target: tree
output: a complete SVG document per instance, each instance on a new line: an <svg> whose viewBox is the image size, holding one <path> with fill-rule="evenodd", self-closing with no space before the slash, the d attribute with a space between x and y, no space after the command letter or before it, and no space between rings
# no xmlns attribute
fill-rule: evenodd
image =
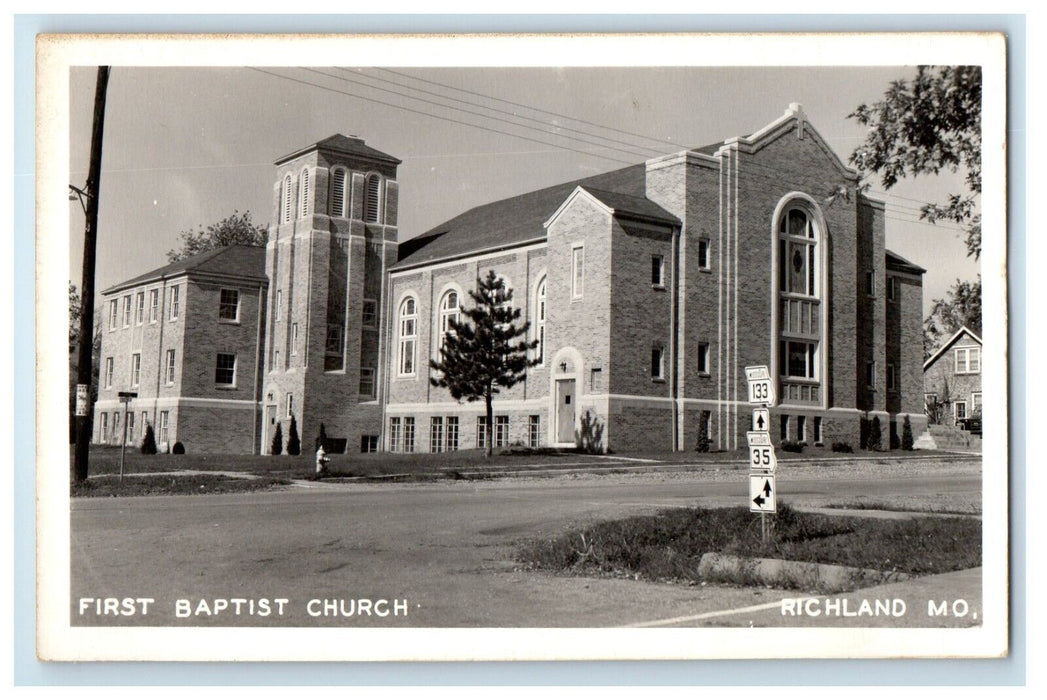
<svg viewBox="0 0 1047 700"><path fill-rule="evenodd" d="M439 360L430 360L430 367L440 374L429 379L433 386L448 389L455 400L472 402L484 399L486 407L486 456L491 456L493 443L493 398L502 388L509 389L525 377L527 368L538 364L539 360L530 358L530 352L539 346L537 340L528 342L521 339L526 337L530 324L515 325L521 315L520 310L512 305L513 291L505 287L504 282L491 270L484 279L477 279L477 288L468 292L474 306L462 309L463 321L452 319L448 322L450 330L444 337Z"/></svg>
<svg viewBox="0 0 1047 700"><path fill-rule="evenodd" d="M979 258L981 250L981 232L977 201L981 191L981 108L982 74L980 66L920 66L914 79L893 81L880 102L859 105L849 116L870 129L865 140L851 155L850 162L862 171L880 173L883 188L890 189L901 178L964 169L967 193L949 195L947 203L927 203L921 209L921 218L933 223L940 220L953 221L965 228L968 255Z"/></svg>
<svg viewBox="0 0 1047 700"><path fill-rule="evenodd" d="M301 452L301 445L295 418L292 414L290 423L288 440L287 445L287 452L289 455L298 456Z"/></svg>
<svg viewBox="0 0 1047 700"><path fill-rule="evenodd" d="M874 416L872 420L868 440L867 449L873 451L880 451L882 446L882 434L880 421L878 416Z"/></svg>
<svg viewBox="0 0 1047 700"><path fill-rule="evenodd" d="M928 358L947 340L961 328L966 327L980 337L982 332L981 311L981 280L980 275L975 283L957 280L955 285L949 289L946 297L933 300L931 313L924 321L924 360Z"/></svg>
<svg viewBox="0 0 1047 700"><path fill-rule="evenodd" d="M912 428L909 416L906 415L903 422L902 449L906 451L912 451L914 448L914 440Z"/></svg>
<svg viewBox="0 0 1047 700"><path fill-rule="evenodd" d="M147 423L144 437L140 449L140 453L148 455L153 455L157 454L157 447L153 428L151 424Z"/></svg>
<svg viewBox="0 0 1047 700"><path fill-rule="evenodd" d="M327 437L324 423L321 422L316 440L315 449L316 450L323 446L326 451L326 443Z"/></svg>
<svg viewBox="0 0 1047 700"><path fill-rule="evenodd" d="M69 309L70 314L69 323L69 343L71 347L78 341L80 321L82 313L82 304L80 295L78 289L75 284L70 281L68 287Z"/></svg>
<svg viewBox="0 0 1047 700"><path fill-rule="evenodd" d="M283 451L283 441L281 423L277 422L273 437L271 443L271 455L280 455Z"/></svg>
<svg viewBox="0 0 1047 700"><path fill-rule="evenodd" d="M262 246L266 245L268 238L266 227L252 223L250 211L245 211L242 215L236 209L232 215L206 228L201 224L196 231L188 230L180 232L181 248L167 251L168 262L175 262L214 249L231 245L241 245Z"/></svg>

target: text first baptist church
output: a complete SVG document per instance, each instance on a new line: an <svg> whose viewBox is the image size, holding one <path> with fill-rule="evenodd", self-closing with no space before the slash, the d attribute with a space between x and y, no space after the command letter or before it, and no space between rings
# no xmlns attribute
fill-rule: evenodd
<svg viewBox="0 0 1047 700"><path fill-rule="evenodd" d="M779 405L771 411L773 438L858 445L861 420L879 417L886 438L909 415L916 436L924 429L922 366L922 269L885 249L885 206L857 191L858 177L826 144L796 104L780 118L752 134L476 207L410 240L398 244L398 160L353 137L336 135L278 159L267 248L236 246L202 254L116 285L105 292L99 397L93 421L96 442L139 441L148 422L162 448L179 440L189 452L268 453L278 422L286 439L292 414L307 450L323 422L327 436L347 450L442 451L483 446L484 403L459 403L429 381L443 333L469 302L468 292L489 269L504 279L539 345L525 380L495 398L494 445L573 446L583 421L599 426L602 447L614 451L694 449L703 430L716 450L742 448L751 423L744 367L767 364L778 381ZM138 392L125 411L117 391Z"/></svg>

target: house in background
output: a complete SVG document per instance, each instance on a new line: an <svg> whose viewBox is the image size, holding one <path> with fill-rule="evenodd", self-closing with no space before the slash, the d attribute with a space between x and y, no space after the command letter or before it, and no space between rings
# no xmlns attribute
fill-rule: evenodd
<svg viewBox="0 0 1047 700"><path fill-rule="evenodd" d="M953 425L975 415L980 416L982 407L981 339L966 327L962 327L941 346L923 365L924 377L924 399L930 421L938 424Z"/></svg>

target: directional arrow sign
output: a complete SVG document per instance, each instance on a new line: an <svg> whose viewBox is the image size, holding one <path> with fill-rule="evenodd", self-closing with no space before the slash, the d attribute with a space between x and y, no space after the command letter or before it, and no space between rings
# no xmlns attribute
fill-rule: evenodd
<svg viewBox="0 0 1047 700"><path fill-rule="evenodd" d="M777 466L776 458L773 446L769 445L755 445L751 444L749 448L750 454L750 467L752 471L774 472ZM750 433L750 435L761 435L758 433Z"/></svg>
<svg viewBox="0 0 1047 700"><path fill-rule="evenodd" d="M748 384L748 402L752 404L774 406L776 402L775 383L770 377L768 366L750 366L745 368Z"/></svg>
<svg viewBox="0 0 1047 700"><path fill-rule="evenodd" d="M750 512L776 513L776 496L775 477L770 475L750 475L749 482Z"/></svg>
<svg viewBox="0 0 1047 700"><path fill-rule="evenodd" d="M770 425L769 410L765 408L754 408L752 415L752 431L765 432L769 431Z"/></svg>

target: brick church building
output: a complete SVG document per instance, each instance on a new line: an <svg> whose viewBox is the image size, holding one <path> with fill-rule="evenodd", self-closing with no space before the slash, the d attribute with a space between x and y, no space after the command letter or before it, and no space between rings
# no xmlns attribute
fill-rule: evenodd
<svg viewBox="0 0 1047 700"><path fill-rule="evenodd" d="M182 362L213 370L214 385L193 374L196 394L160 397L141 392L136 402L181 401L176 416L168 412L165 436L192 451L266 452L278 421L285 437L292 414L307 446L323 421L328 436L344 441L347 450L441 451L483 447L483 403L459 403L430 383L429 359L435 358L449 319L458 317L478 277L493 269L514 292L514 302L530 325L539 364L495 401L494 445L573 446L582 427L595 427L602 448L616 451L693 450L703 431L717 450L744 448L749 422L744 366L767 365L779 380L779 404L772 412L774 438L816 443L859 442L862 419L879 418L886 434L909 416L916 435L924 429L922 362L922 268L885 249L885 205L858 192L858 174L840 161L794 103L780 118L754 133L473 208L417 237L399 243L397 160L356 138L336 135L277 160L270 233L263 266L257 251L229 249L212 260L229 262L229 278L186 271L186 333L195 308L203 315L202 341L181 346ZM111 440L116 388L102 386L95 419L97 440ZM134 352L116 331L103 334L103 358L112 357L126 374ZM227 403L242 387L253 417L252 424L223 419L247 408ZM120 304L135 280L106 291L106 303ZM234 295L243 338L227 335ZM169 347L156 345L148 362L159 366ZM250 259L258 266L251 275L235 269Z"/></svg>

